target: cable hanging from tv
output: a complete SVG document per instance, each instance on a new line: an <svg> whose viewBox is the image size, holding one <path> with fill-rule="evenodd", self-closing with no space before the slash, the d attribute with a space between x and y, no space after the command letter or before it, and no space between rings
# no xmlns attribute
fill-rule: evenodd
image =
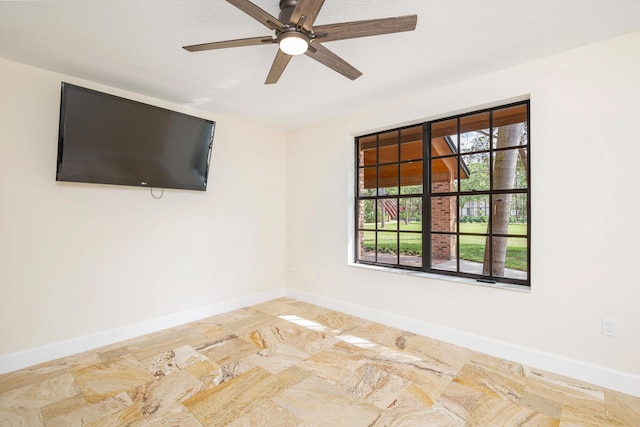
<svg viewBox="0 0 640 427"><path fill-rule="evenodd" d="M150 190L152 197L154 197L156 199L161 199L163 196L164 192L164 188L159 189L161 190L159 197L154 194L154 188L152 187L151 186Z"/></svg>

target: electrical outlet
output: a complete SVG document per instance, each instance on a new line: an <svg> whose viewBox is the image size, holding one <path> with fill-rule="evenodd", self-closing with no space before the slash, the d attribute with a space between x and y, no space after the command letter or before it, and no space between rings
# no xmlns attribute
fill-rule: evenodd
<svg viewBox="0 0 640 427"><path fill-rule="evenodd" d="M603 335L612 336L612 337L616 336L616 325L615 320L607 319L602 318L602 322L601 325L602 333Z"/></svg>

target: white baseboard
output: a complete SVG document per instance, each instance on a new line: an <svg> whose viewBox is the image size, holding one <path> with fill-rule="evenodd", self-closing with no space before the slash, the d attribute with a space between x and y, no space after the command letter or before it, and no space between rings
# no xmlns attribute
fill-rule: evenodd
<svg viewBox="0 0 640 427"><path fill-rule="evenodd" d="M394 327L464 347L473 350L520 363L527 366L566 376L592 384L640 397L640 377L632 374L541 351L512 344L436 325L402 316L293 289L287 288L285 292L285 296Z"/></svg>
<svg viewBox="0 0 640 427"><path fill-rule="evenodd" d="M162 330L209 317L284 296L285 294L284 287L274 290L224 302L140 322L122 327L62 341L27 350L0 356L0 374L14 371L45 362L68 356Z"/></svg>

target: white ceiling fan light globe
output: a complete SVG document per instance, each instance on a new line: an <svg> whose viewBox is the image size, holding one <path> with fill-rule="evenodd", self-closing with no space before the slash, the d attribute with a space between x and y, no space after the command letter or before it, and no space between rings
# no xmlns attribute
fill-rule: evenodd
<svg viewBox="0 0 640 427"><path fill-rule="evenodd" d="M279 39L279 47L285 54L292 55L299 55L304 53L307 51L309 44L307 37L306 36L298 32L283 33Z"/></svg>

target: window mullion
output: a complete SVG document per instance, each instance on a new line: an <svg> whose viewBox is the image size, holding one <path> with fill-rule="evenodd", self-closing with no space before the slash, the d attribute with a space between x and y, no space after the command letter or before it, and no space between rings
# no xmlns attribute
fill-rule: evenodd
<svg viewBox="0 0 640 427"><path fill-rule="evenodd" d="M378 213L380 200L379 187L379 167L380 157L379 153L380 149L380 136L379 133L376 137L376 148L375 185L376 185L375 192L375 213L374 220L375 218L374 229L374 259L377 264L378 261L379 248L378 245L378 221L379 223ZM384 212L381 213L384 215Z"/></svg>
<svg viewBox="0 0 640 427"><path fill-rule="evenodd" d="M355 238L355 244L353 245L354 253L354 259L357 260L361 251L360 244L360 221L361 209L363 209L360 197L360 142L358 137L356 140L354 158L356 175L354 192L355 194L356 205L354 211L354 227L356 235ZM364 222L362 227L364 229Z"/></svg>
<svg viewBox="0 0 640 427"><path fill-rule="evenodd" d="M396 244L397 256L396 263L400 266L400 204L401 182L401 155L400 151L401 143L401 132L398 128L397 135L397 157L398 161L397 168L397 178L398 176L397 185L396 208Z"/></svg>
<svg viewBox="0 0 640 427"><path fill-rule="evenodd" d="M422 206L422 270L427 271L431 269L432 262L431 255L431 190L432 186L431 181L431 123L429 122L423 126L423 142L422 146L423 150L423 183Z"/></svg>
<svg viewBox="0 0 640 427"><path fill-rule="evenodd" d="M456 155L457 159L457 169L456 196L456 200L458 200L461 187L461 181L460 179L462 166L461 164L462 160L461 155L461 145L460 122L460 117L458 117L457 122L457 151ZM460 257L460 234L459 225L457 222L456 227L456 272L461 272Z"/></svg>
<svg viewBox="0 0 640 427"><path fill-rule="evenodd" d="M489 221L487 231L488 236L486 239L488 243L487 247L484 249L489 251L488 261L488 277L494 277L493 270L493 226L495 210L494 205L494 148L493 133L494 129L493 122L493 113L492 109L489 113L489 210L490 208L489 217Z"/></svg>

